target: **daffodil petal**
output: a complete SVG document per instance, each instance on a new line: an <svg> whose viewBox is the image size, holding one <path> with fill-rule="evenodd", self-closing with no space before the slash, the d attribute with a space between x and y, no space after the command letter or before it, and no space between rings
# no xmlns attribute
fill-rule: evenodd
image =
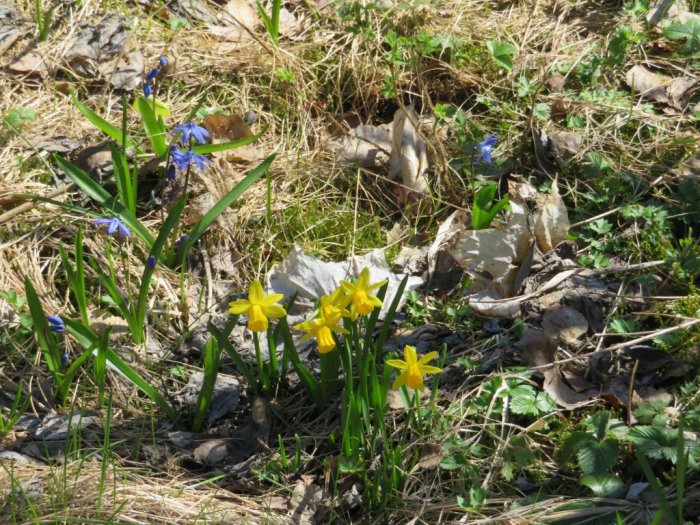
<svg viewBox="0 0 700 525"><path fill-rule="evenodd" d="M229 313L236 315L240 315L246 313L250 307L250 302L246 300L240 299L242 300L237 300L229 303Z"/></svg>
<svg viewBox="0 0 700 525"><path fill-rule="evenodd" d="M419 368L422 374L434 374L441 373L442 371L443 370L437 367L426 365L419 365Z"/></svg>
<svg viewBox="0 0 700 525"><path fill-rule="evenodd" d="M372 290L380 288L385 285L388 281L389 280L384 280L377 283L368 286L367 291Z"/></svg>
<svg viewBox="0 0 700 525"><path fill-rule="evenodd" d="M269 294L271 295L264 296L261 302L264 306L268 306L279 302L284 298L284 294Z"/></svg>
<svg viewBox="0 0 700 525"><path fill-rule="evenodd" d="M439 354L435 351L427 353L418 360L418 365L423 365L429 362L433 359Z"/></svg>
<svg viewBox="0 0 700 525"><path fill-rule="evenodd" d="M264 291L261 284L258 280L254 280L251 284L249 292L249 299L251 303L257 304L261 304L264 299Z"/></svg>
<svg viewBox="0 0 700 525"><path fill-rule="evenodd" d="M407 373L403 372L395 379L391 387L395 390L399 389L402 386L406 385L407 377Z"/></svg>
<svg viewBox="0 0 700 525"><path fill-rule="evenodd" d="M277 304L267 305L262 307L264 312L267 317L272 318L281 318L286 315L286 311L282 306Z"/></svg>
<svg viewBox="0 0 700 525"><path fill-rule="evenodd" d="M405 361L397 359L390 359L386 361L386 364L392 367L404 370L408 368L408 364Z"/></svg>
<svg viewBox="0 0 700 525"><path fill-rule="evenodd" d="M404 349L404 360L409 366L417 363L417 355L416 348L410 345L406 345Z"/></svg>

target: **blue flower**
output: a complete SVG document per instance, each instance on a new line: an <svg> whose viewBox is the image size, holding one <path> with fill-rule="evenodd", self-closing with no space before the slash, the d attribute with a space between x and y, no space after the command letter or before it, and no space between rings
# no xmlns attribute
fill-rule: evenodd
<svg viewBox="0 0 700 525"><path fill-rule="evenodd" d="M66 369L69 367L70 363L70 357L68 353L64 351L61 355L61 365L62 369Z"/></svg>
<svg viewBox="0 0 700 525"><path fill-rule="evenodd" d="M163 56L159 58L159 61L160 67L166 67L168 63L167 57Z"/></svg>
<svg viewBox="0 0 700 525"><path fill-rule="evenodd" d="M192 122L178 125L173 132L174 136L182 132L181 140L183 144L190 141L191 137L194 137L199 143L204 144L210 135L208 131Z"/></svg>
<svg viewBox="0 0 700 525"><path fill-rule="evenodd" d="M173 162L179 171L186 169L192 162L196 163L200 170L204 170L205 164L212 162L208 158L202 155L198 154L191 150L188 150L184 152L180 151L176 146L172 146L170 150L171 157Z"/></svg>
<svg viewBox="0 0 700 525"><path fill-rule="evenodd" d="M166 172L166 179L170 181L175 180L176 176L176 170L175 166L171 164L168 168Z"/></svg>
<svg viewBox="0 0 700 525"><path fill-rule="evenodd" d="M155 68L150 71L149 72L146 77L146 80L150 82L151 81L155 79L158 75L159 74L159 70L156 68Z"/></svg>
<svg viewBox="0 0 700 525"><path fill-rule="evenodd" d="M113 217L114 218L101 218L94 221L93 224L97 226L108 225L107 232L109 235L113 235L114 233L118 231L121 237L129 237L132 235L129 229L117 218Z"/></svg>
<svg viewBox="0 0 700 525"><path fill-rule="evenodd" d="M147 268L152 270L156 267L157 261L155 256L154 255L150 255L147 260L146 263Z"/></svg>
<svg viewBox="0 0 700 525"><path fill-rule="evenodd" d="M143 89L144 97L147 98L151 96L153 91L151 84L147 83L145 83Z"/></svg>
<svg viewBox="0 0 700 525"><path fill-rule="evenodd" d="M495 134L488 134L483 141L478 143L477 147L479 151L477 162L478 162L482 159L489 164L493 163L492 162L491 153L495 144L500 140Z"/></svg>
<svg viewBox="0 0 700 525"><path fill-rule="evenodd" d="M65 331L65 326L63 321L60 316L52 315L48 315L47 318L49 325L49 329L54 332L62 335Z"/></svg>

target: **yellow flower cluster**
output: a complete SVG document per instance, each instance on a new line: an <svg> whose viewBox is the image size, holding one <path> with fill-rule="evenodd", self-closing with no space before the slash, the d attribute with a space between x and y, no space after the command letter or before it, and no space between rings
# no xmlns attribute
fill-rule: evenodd
<svg viewBox="0 0 700 525"><path fill-rule="evenodd" d="M307 332L302 341L316 337L317 339L319 353L323 354L332 351L335 347L335 342L332 333L349 333L339 325L342 317L348 317L354 321L358 316L370 314L374 309L382 306L382 301L370 292L384 285L386 281L370 284L369 270L365 267L355 283L342 280L339 287L331 295L322 297L320 307L317 316L295 326L295 329Z"/></svg>
<svg viewBox="0 0 700 525"><path fill-rule="evenodd" d="M339 325L343 316L354 320L361 315L369 315L375 308L383 306L381 300L371 293L385 284L386 280L371 285L369 271L366 267L354 283L343 280L340 285L331 295L322 297L318 315L295 326L295 329L307 332L302 340L317 338L319 353L327 353L335 348L333 333L348 333ZM246 314L248 318L248 327L251 331L258 332L267 331L269 324L269 318L280 318L286 315L284 308L277 303L283 298L283 294L273 294L265 295L261 283L256 280L251 285L248 298L229 302L229 313L237 315Z"/></svg>

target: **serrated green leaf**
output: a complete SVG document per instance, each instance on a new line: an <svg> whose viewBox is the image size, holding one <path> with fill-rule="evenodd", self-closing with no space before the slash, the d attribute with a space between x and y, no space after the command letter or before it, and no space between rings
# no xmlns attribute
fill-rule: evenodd
<svg viewBox="0 0 700 525"><path fill-rule="evenodd" d="M621 495L624 490L625 485L619 477L609 474L601 474L597 475L588 475L584 476L580 479L580 483L593 491L596 496L600 497L613 498Z"/></svg>
<svg viewBox="0 0 700 525"><path fill-rule="evenodd" d="M577 458L579 466L584 473L589 474L605 474L617 461L619 452L617 443L611 440L607 439L602 441L592 441L581 447L577 453Z"/></svg>
<svg viewBox="0 0 700 525"><path fill-rule="evenodd" d="M490 40L486 42L486 46L490 54L493 61L498 65L508 70L508 71L512 70L513 64L513 57L517 51L517 49L514 45L507 42L503 42Z"/></svg>
<svg viewBox="0 0 700 525"><path fill-rule="evenodd" d="M545 103L536 103L533 109L533 116L540 120L546 121L550 119L551 113L549 105Z"/></svg>
<svg viewBox="0 0 700 525"><path fill-rule="evenodd" d="M23 124L31 121L36 118L36 114L34 110L27 108L14 108L6 112L6 113L3 117L3 121L9 125L14 128L19 128Z"/></svg>
<svg viewBox="0 0 700 525"><path fill-rule="evenodd" d="M573 455L582 447L594 440L593 436L586 432L576 431L569 436L565 442L560 454L560 462L563 464L570 460Z"/></svg>
<svg viewBox="0 0 700 525"><path fill-rule="evenodd" d="M627 440L633 443L640 452L651 458L670 461L675 464L678 458L677 449L678 451L677 434L674 430L666 428L660 428L652 426L636 426L631 429L627 435ZM695 443L685 441L684 446L687 453L698 446Z"/></svg>

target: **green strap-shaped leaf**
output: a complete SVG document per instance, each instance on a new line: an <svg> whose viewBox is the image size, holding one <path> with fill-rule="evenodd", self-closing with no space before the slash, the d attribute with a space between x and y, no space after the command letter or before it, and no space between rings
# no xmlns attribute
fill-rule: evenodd
<svg viewBox="0 0 700 525"><path fill-rule="evenodd" d="M152 105L142 96L138 96L135 101L135 106L137 110L141 115L143 120L144 129L150 141L154 151L158 157L162 157L166 154L168 147L165 135L165 128L162 119L158 119L154 113Z"/></svg>
<svg viewBox="0 0 700 525"><path fill-rule="evenodd" d="M87 119L91 123L108 136L120 144L126 142L127 146L133 146L134 144L133 140L127 136L125 142L121 129L105 120L80 101L78 99L74 91L70 94L75 105L79 110Z"/></svg>
<svg viewBox="0 0 700 525"><path fill-rule="evenodd" d="M117 217L146 244L148 250L151 250L154 242L152 235L133 214L114 197L110 195L107 191L94 181L82 170L58 155L54 155L54 159L70 179L89 196Z"/></svg>
<svg viewBox="0 0 700 525"><path fill-rule="evenodd" d="M160 395L160 393L117 354L112 349L106 349L106 358L108 366L117 372L124 378L130 382L144 393L164 411L173 422L178 421L180 417L176 410ZM99 340L97 335L91 330L75 320L63 319L67 330L84 348L89 348L96 344ZM93 349L93 354L97 352Z"/></svg>
<svg viewBox="0 0 700 525"><path fill-rule="evenodd" d="M275 153L267 158L239 183L207 212L191 231L187 239L183 245L179 257L179 262L182 263L191 248L221 214L256 181L268 170L270 165L275 157Z"/></svg>

